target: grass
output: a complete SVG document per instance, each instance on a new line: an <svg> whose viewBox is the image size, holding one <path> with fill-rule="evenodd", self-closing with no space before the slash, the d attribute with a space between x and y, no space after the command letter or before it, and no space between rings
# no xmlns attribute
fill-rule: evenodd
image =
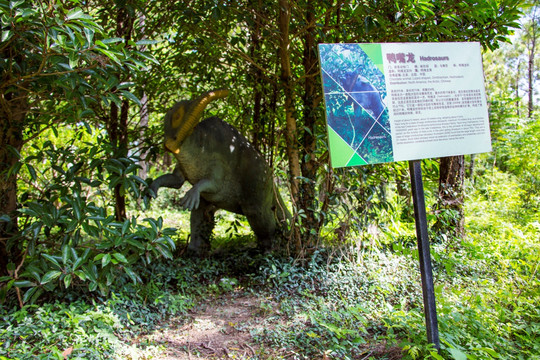
<svg viewBox="0 0 540 360"><path fill-rule="evenodd" d="M442 352L438 355L426 342L417 253L410 235L414 227L405 220L387 215L384 228L373 243L379 246L360 249L352 244L337 248L320 248L303 262L269 256L255 256L228 249L209 259L178 259L158 262L136 270L143 280L141 284L113 288L108 298L67 292L62 299L22 308L4 307L0 313L0 359L62 359L70 352L69 358L122 359L155 357L161 350L160 344L133 340L167 325L173 317L176 324L188 321L187 313L203 298L242 290L269 301L261 304L260 313L267 320L280 318L271 325L251 328L252 336L259 345L258 359L314 359L540 359L540 288L539 273L540 251L540 217L533 207L524 205L519 183L509 175L495 171L478 184L469 184L466 203L467 235L464 239L443 239L432 244L432 252ZM221 224L216 242L225 248L227 238L234 237L236 246L254 239L245 233L240 220L237 229ZM184 224L185 215L173 214L165 217Z"/></svg>

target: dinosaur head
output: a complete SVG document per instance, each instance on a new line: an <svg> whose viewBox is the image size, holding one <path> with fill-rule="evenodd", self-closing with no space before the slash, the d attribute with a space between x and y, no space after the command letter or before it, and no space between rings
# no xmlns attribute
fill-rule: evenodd
<svg viewBox="0 0 540 360"><path fill-rule="evenodd" d="M226 97L230 91L224 89L220 89L207 92L192 100L184 100L177 103L168 111L164 119L165 131L165 148L175 154L179 152L182 143L190 134L199 121L203 111L209 103L215 99Z"/></svg>

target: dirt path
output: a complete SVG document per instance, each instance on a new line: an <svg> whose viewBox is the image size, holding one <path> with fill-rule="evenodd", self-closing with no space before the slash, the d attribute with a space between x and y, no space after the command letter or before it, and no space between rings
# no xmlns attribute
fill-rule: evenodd
<svg viewBox="0 0 540 360"><path fill-rule="evenodd" d="M190 311L187 320L184 316L181 320L167 322L166 326L138 339L137 343L141 341L154 344L165 349L153 359L166 360L185 360L200 359L204 360L227 359L251 360L260 359L294 358L295 353L291 350L263 347L254 340L251 333L267 329L271 329L277 325L286 327L287 319L278 310L278 304L266 298L245 292L231 292L208 298ZM368 344L357 353L359 359L374 359L397 360L402 358L402 351L400 347L387 345L384 340ZM323 354L320 359L328 359Z"/></svg>
<svg viewBox="0 0 540 360"><path fill-rule="evenodd" d="M208 299L189 312L190 321L180 324L170 323L167 328L158 330L146 337L146 341L151 341L166 347L164 353L155 359L167 360L180 359L220 359L225 358L244 359L257 358L258 346L253 341L250 331L261 325L265 318L262 304L268 303L266 300L250 294L235 294L229 293Z"/></svg>

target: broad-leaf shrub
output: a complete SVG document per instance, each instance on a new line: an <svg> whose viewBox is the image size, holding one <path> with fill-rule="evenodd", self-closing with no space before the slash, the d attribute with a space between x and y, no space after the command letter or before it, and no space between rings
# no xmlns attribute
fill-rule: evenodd
<svg viewBox="0 0 540 360"><path fill-rule="evenodd" d="M19 140L14 145L1 138L2 152L7 160L1 160L0 181L17 182L18 217L11 209L0 209L0 223L9 235L5 245L13 254L7 267L8 276L0 278L0 301L16 293L20 304L35 301L42 293L77 287L106 292L112 281L139 280L131 266L141 261L148 263L157 256L171 257L174 245L170 237L174 231L164 228L161 219L140 220L132 214L128 220L118 222L112 216L112 189L137 200L146 184L137 174L138 169L137 158L132 150L116 148L105 136L104 118L112 105L119 107L128 102L142 105L133 93L134 83L126 80L128 73L136 74L148 69L148 64L157 62L150 54L138 50L152 42L148 40L137 41L110 36L108 29L99 24L99 9L73 1L62 2L21 0L15 1L0 0L1 35L0 88L6 112L23 112L21 119L6 128ZM20 98L24 106L20 109L10 109L10 98Z"/></svg>
<svg viewBox="0 0 540 360"><path fill-rule="evenodd" d="M51 141L45 141L42 145L34 144L32 153L20 162L26 171L21 178L21 187L24 191L19 212L20 235L9 240L9 246L23 246L24 256L18 264L12 264L10 276L0 279L5 284L0 295L4 299L9 289L18 289L19 303L35 302L44 292L57 292L72 287L107 293L113 282L139 281L139 277L133 268L139 261L149 265L157 257L171 258L175 245L171 237L175 233L174 229L164 227L162 218L146 218L142 220L134 216L123 221L117 221L113 215L113 209L109 203L111 196L110 190L120 183L122 191L135 200L145 194L146 184L137 174L139 167L136 157L128 158L111 158L108 144L98 137L97 145L83 141L87 135L84 130L74 132L73 137L68 143L56 145ZM30 165L36 162L41 166Z"/></svg>

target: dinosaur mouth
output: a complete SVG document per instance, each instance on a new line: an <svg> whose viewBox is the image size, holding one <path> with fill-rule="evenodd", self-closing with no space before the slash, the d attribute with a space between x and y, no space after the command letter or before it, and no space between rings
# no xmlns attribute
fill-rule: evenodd
<svg viewBox="0 0 540 360"><path fill-rule="evenodd" d="M174 154L178 154L180 150L180 147L176 144L174 140L170 139L165 141L164 146L165 150L170 152Z"/></svg>

